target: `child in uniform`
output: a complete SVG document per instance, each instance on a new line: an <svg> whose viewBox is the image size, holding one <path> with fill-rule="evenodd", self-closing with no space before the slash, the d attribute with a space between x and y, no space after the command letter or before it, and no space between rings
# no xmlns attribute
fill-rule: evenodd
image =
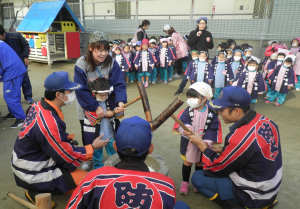
<svg viewBox="0 0 300 209"><path fill-rule="evenodd" d="M116 39L112 41L113 45L113 48L117 47L117 45L118 47L120 43L118 39Z"/></svg>
<svg viewBox="0 0 300 209"><path fill-rule="evenodd" d="M260 61L257 57L251 56L246 67L247 70L242 73L239 78L237 85L240 86L246 90L247 90L251 97L250 109L254 110L255 104L257 101L258 95L264 94L262 93L267 90L266 89L266 85L263 78L261 73L257 71L259 66Z"/></svg>
<svg viewBox="0 0 300 209"><path fill-rule="evenodd" d="M295 55L300 51L300 47L299 44L300 38L294 38L291 43L292 47L290 50L290 54L291 53Z"/></svg>
<svg viewBox="0 0 300 209"><path fill-rule="evenodd" d="M218 98L221 91L224 87L231 85L234 79L234 76L231 67L229 63L225 62L226 58L227 55L225 51L221 50L218 54L218 62L214 63L216 64L212 66L214 74L214 80L213 85L215 89L215 91L214 98Z"/></svg>
<svg viewBox="0 0 300 209"><path fill-rule="evenodd" d="M123 48L123 57L127 59L130 64L130 68L126 70L125 69L126 75L126 85L128 85L130 80L130 83L133 83L134 77L133 70L132 72L133 66L133 55L130 51L130 46L127 44L125 44Z"/></svg>
<svg viewBox="0 0 300 209"><path fill-rule="evenodd" d="M156 60L158 60L159 49L157 45L156 47L157 39L157 38L153 36L153 37L150 38L149 42L150 46L148 50L149 50L151 54L155 57ZM157 72L157 69L159 65L159 64L160 63L156 62L153 69L152 70L151 76L150 78L150 82L151 80L153 85L154 84L156 83Z"/></svg>
<svg viewBox="0 0 300 209"><path fill-rule="evenodd" d="M244 48L244 54L243 58L244 60L248 57L252 56L252 54L253 48L251 46L247 46L249 47Z"/></svg>
<svg viewBox="0 0 300 209"><path fill-rule="evenodd" d="M295 85L296 91L300 91L300 53L299 51L296 55L295 63L293 67L293 69L295 72L297 79L297 83Z"/></svg>
<svg viewBox="0 0 300 209"><path fill-rule="evenodd" d="M226 61L228 62L232 60L233 56L233 49L229 48L226 49L227 54L227 58Z"/></svg>
<svg viewBox="0 0 300 209"><path fill-rule="evenodd" d="M236 46L236 42L232 39L228 39L226 43L228 47L232 49L233 50Z"/></svg>
<svg viewBox="0 0 300 209"><path fill-rule="evenodd" d="M123 118L124 113L119 111L118 104L115 103L113 97L107 97L113 91L113 87L111 87L109 81L105 78L101 77L96 79L88 84L94 97L98 102L99 104L104 110L107 116L108 117L98 118L96 112L85 111L84 128L83 127L85 140L87 145L92 143L97 136L103 135L102 140L110 140L105 148L108 155L110 156L116 153L113 148L114 137L118 127L119 119ZM93 154L93 160L84 162L82 166L82 170L87 170L91 169L92 165L96 169L104 166L103 161L103 148L95 150ZM116 113L112 113L113 109Z"/></svg>
<svg viewBox="0 0 300 209"><path fill-rule="evenodd" d="M237 46L234 50L234 54L233 59L230 60L229 63L231 66L235 81L236 80L237 80L236 78L238 74L239 77L239 74L243 72L244 68L244 61L242 57L243 57L243 52L241 47L239 46Z"/></svg>
<svg viewBox="0 0 300 209"><path fill-rule="evenodd" d="M272 87L272 91L269 96L265 103L269 104L273 102L276 98L278 100L273 105L278 106L282 105L285 100L286 95L291 87L295 84L297 79L295 78L295 74L293 69L292 66L294 64L295 56L293 55L289 55L284 58L284 60L283 65L279 65L268 75L269 83Z"/></svg>
<svg viewBox="0 0 300 209"><path fill-rule="evenodd" d="M168 79L169 77L168 81L170 82L172 81L173 71L173 67L176 60L178 59L176 54L176 50L174 46L173 45L173 41L172 37L168 37L168 44L169 50L170 48L172 53L173 59L172 64L173 65L169 66L168 71Z"/></svg>
<svg viewBox="0 0 300 209"><path fill-rule="evenodd" d="M159 57L158 55L160 66L160 70L159 68L160 74L160 76L161 80L159 81L160 83L164 82L166 85L168 82L168 68L171 66L173 58L172 54L172 50L168 48L168 38L164 37L161 37L160 40L160 42L162 46L159 51Z"/></svg>
<svg viewBox="0 0 300 209"><path fill-rule="evenodd" d="M127 58L123 56L123 51L121 47L117 46L118 47L113 48L113 57L117 62L118 63L123 75L124 79L126 79L126 85L127 87L129 83L127 82L126 75L127 77L126 72L130 72L129 71L131 67L131 63Z"/></svg>
<svg viewBox="0 0 300 209"><path fill-rule="evenodd" d="M140 50L141 52L141 43L143 42L139 41L137 42L133 45L134 47L134 54L133 58L134 56L133 62L134 60L137 55ZM141 81L141 79L138 75L138 73L135 67L134 68L133 70L134 74L134 79L140 81Z"/></svg>
<svg viewBox="0 0 300 209"><path fill-rule="evenodd" d="M134 62L137 72L138 70L138 75L143 83L145 88L149 87L148 86L149 78L151 75L153 67L154 69L154 65L157 61L156 60L151 53L151 52L148 51L149 43L148 39L143 39L142 41L141 48L142 46L142 51L139 51L136 55ZM146 83L145 80L144 75L146 78Z"/></svg>
<svg viewBox="0 0 300 209"><path fill-rule="evenodd" d="M193 132L199 133L209 147L213 147L214 143L222 143L222 133L221 124L216 113L208 107L206 103L211 100L212 96L212 90L209 84L202 82L196 82L190 86L187 95L188 99L187 101L188 107L179 113L178 118ZM192 144L186 136L184 130L176 122L173 128L173 133L181 134L180 150L181 158L183 159L182 172L183 181L182 181L180 186L179 193L182 194L187 195L189 187L189 180L191 172L191 166L195 163L195 170L203 170L203 165L201 161L201 151L196 145ZM196 192L195 188L193 192Z"/></svg>
<svg viewBox="0 0 300 209"><path fill-rule="evenodd" d="M191 61L187 69L186 75L188 80L192 83L191 84L198 82L204 82L208 84L210 84L213 80L214 79L213 72L211 66L207 60L208 55L206 51L201 51L199 56L199 60ZM193 51L194 54L198 53L197 51Z"/></svg>
<svg viewBox="0 0 300 209"><path fill-rule="evenodd" d="M211 63L212 66L214 66L217 61L218 63L218 57L219 53L221 50L224 51L226 47L226 43L224 42L220 42L220 43L217 47L216 53L217 53L215 57L213 59Z"/></svg>

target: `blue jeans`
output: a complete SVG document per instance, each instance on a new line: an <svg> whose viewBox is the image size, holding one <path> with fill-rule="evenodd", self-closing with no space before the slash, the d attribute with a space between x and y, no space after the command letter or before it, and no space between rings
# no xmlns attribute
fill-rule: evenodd
<svg viewBox="0 0 300 209"><path fill-rule="evenodd" d="M96 150L95 150L93 154L93 159L94 163L93 165L94 169L100 168L104 166L104 163L102 162L103 158L103 148L101 148ZM105 148L108 155L111 156L116 153L116 152L113 147L113 142L115 141L114 139L110 141L109 142Z"/></svg>
<svg viewBox="0 0 300 209"><path fill-rule="evenodd" d="M32 88L30 80L28 74L28 72L27 72L25 73L24 74L24 75L22 83L22 90L24 97L25 100L30 99L32 99ZM28 67L27 65L26 68Z"/></svg>
<svg viewBox="0 0 300 209"><path fill-rule="evenodd" d="M286 94L282 94L277 91L271 91L271 93L269 95L268 99L271 103L272 102L277 98L278 98L277 103L281 105L283 104L285 100Z"/></svg>
<svg viewBox="0 0 300 209"><path fill-rule="evenodd" d="M159 68L160 74L161 81L162 80L167 81L168 80L168 76L167 69L162 67Z"/></svg>
<svg viewBox="0 0 300 209"><path fill-rule="evenodd" d="M194 172L191 180L194 187L195 188L196 188L199 193L208 198L210 198L214 197L216 193L218 193L220 197L221 200L227 200L235 203L241 205L241 204L234 194L233 191L233 184L232 180L228 177L219 178L215 177L208 177L204 175L204 171L203 170L199 170Z"/></svg>
<svg viewBox="0 0 300 209"><path fill-rule="evenodd" d="M12 114L13 114L16 119L21 119L25 120L25 116L26 117L21 104L21 88L24 76L24 74L20 76L11 80L3 82L3 96L8 108L8 111Z"/></svg>
<svg viewBox="0 0 300 209"><path fill-rule="evenodd" d="M295 84L295 88L299 88L300 90L300 75L296 75L297 79L297 83Z"/></svg>
<svg viewBox="0 0 300 209"><path fill-rule="evenodd" d="M172 78L173 74L173 66L169 66L168 71L168 78Z"/></svg>
<svg viewBox="0 0 300 209"><path fill-rule="evenodd" d="M215 88L215 92L214 97L216 100L218 98L223 88Z"/></svg>

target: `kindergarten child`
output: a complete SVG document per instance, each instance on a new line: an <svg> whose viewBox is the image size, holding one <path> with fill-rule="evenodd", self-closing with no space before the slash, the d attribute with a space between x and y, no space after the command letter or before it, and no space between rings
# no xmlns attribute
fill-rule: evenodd
<svg viewBox="0 0 300 209"><path fill-rule="evenodd" d="M168 82L168 70L169 66L171 66L173 58L172 54L172 50L168 48L168 38L164 37L160 37L160 42L162 46L159 51L159 57L158 55L160 66L160 70L159 68L160 74L160 76L161 80L159 81L160 83L164 82L166 85Z"/></svg>
<svg viewBox="0 0 300 209"><path fill-rule="evenodd" d="M234 50L234 54L233 59L230 60L229 63L231 66L235 81L236 79L243 72L244 68L244 61L242 57L243 57L243 52L241 47L239 46L237 46Z"/></svg>
<svg viewBox="0 0 300 209"><path fill-rule="evenodd" d="M131 69L131 64L132 64L127 58L122 55L123 51L121 47L117 46L118 47L113 48L113 57L119 65L122 72L124 78L126 78L127 74L125 73L129 73L130 67ZM129 82L128 83L126 79L126 86L128 86Z"/></svg>
<svg viewBox="0 0 300 209"><path fill-rule="evenodd" d="M117 45L118 47L120 43L118 39L116 39L112 41L113 45L113 48L117 47Z"/></svg>
<svg viewBox="0 0 300 209"><path fill-rule="evenodd" d="M141 45L142 41L140 41L136 42L133 46L134 51L133 56L134 54L133 58L134 56L133 63L134 61L134 60L137 55L140 50L141 52ZM138 75L138 72L134 66L133 72L134 74L134 79L140 81L141 81L141 79Z"/></svg>
<svg viewBox="0 0 300 209"><path fill-rule="evenodd" d="M198 82L204 82L208 84L209 84L213 81L214 77L213 72L211 66L207 60L208 55L206 51L201 51L199 57L199 62L198 59L190 61L186 74L187 78L191 83L192 84ZM198 56L198 51L191 51L193 52L195 58L196 53Z"/></svg>
<svg viewBox="0 0 300 209"><path fill-rule="evenodd" d="M126 85L128 85L130 80L130 83L133 83L134 77L133 70L132 72L133 64L133 55L130 51L130 46L127 44L125 44L123 48L123 57L127 59L127 60L130 64L130 68L126 70L125 69L126 77Z"/></svg>
<svg viewBox="0 0 300 209"><path fill-rule="evenodd" d="M177 59L176 50L174 46L173 45L173 41L172 37L168 37L168 44L169 50L170 48L172 53L173 59L172 64L173 65L169 66L168 71L168 75L169 79L168 80L169 82L172 81L173 72L173 68L174 64Z"/></svg>
<svg viewBox="0 0 300 209"><path fill-rule="evenodd" d="M236 42L232 39L228 39L226 43L228 47L232 49L233 50L236 46Z"/></svg>
<svg viewBox="0 0 300 209"><path fill-rule="evenodd" d="M149 41L149 45L150 45L149 49L148 49L153 56L154 56L156 60L160 60L158 58L159 50L157 46L156 47L157 39L157 38L153 36L152 36ZM157 72L157 69L159 65L159 64L160 63L156 62L153 69L152 70L151 76L150 78L150 82L151 80L153 85L154 84L156 83Z"/></svg>
<svg viewBox="0 0 300 209"><path fill-rule="evenodd" d="M213 59L211 63L212 66L214 66L217 61L218 63L218 57L219 53L221 50L224 51L226 47L226 43L224 42L220 42L220 43L217 47L216 53L217 53L215 57Z"/></svg>
<svg viewBox="0 0 300 209"><path fill-rule="evenodd" d="M94 97L98 101L99 105L104 109L106 116L108 117L98 118L96 112L85 111L84 129L84 134L86 145L91 144L97 136L103 135L102 140L109 140L108 144L105 146L107 154L110 156L116 153L113 147L115 133L118 129L119 119L123 118L124 114L123 112L120 112L118 105L114 101L114 97L107 97L113 91L113 87L111 87L109 81L105 78L101 77L96 79L88 84ZM103 161L103 148L94 151L93 156L93 160L89 161L83 162L82 169L87 170L91 169L92 165L96 169L104 166ZM112 112L114 109L115 113Z"/></svg>
<svg viewBox="0 0 300 209"><path fill-rule="evenodd" d="M244 60L248 57L252 56L252 54L253 48L250 46L246 47L244 49L244 54L243 58Z"/></svg>
<svg viewBox="0 0 300 209"><path fill-rule="evenodd" d="M134 62L137 72L138 70L138 75L141 80L143 83L145 88L149 87L148 86L149 78L151 75L153 67L154 69L154 65L157 61L156 60L148 49L149 45L149 40L147 39L143 39L142 41L141 48L142 46L142 51L138 51L138 52L136 55ZM146 81L145 83L145 78L143 77L146 77Z"/></svg>
<svg viewBox="0 0 300 209"><path fill-rule="evenodd" d="M294 72L292 65L293 65L295 60L295 56L293 55L289 55L284 58L284 62L283 65L279 65L268 75L269 83L272 87L272 91L269 96L265 103L270 104L268 103L272 103L276 98L278 100L273 105L278 106L282 105L285 100L286 95L291 87L296 83L296 80Z"/></svg>
<svg viewBox="0 0 300 209"><path fill-rule="evenodd" d="M295 55L300 51L300 47L299 44L300 38L294 38L291 43L292 47L290 50L290 54L291 53Z"/></svg>
<svg viewBox="0 0 300 209"><path fill-rule="evenodd" d="M229 48L226 49L227 54L227 58L226 61L230 61L232 59L233 55L233 49Z"/></svg>
<svg viewBox="0 0 300 209"><path fill-rule="evenodd" d="M262 93L266 90L266 86L263 78L261 73L257 71L260 63L260 59L256 58L258 57L251 56L246 67L247 70L242 73L239 78L237 85L240 86L246 90L247 90L251 97L250 109L254 110L255 104L257 101L258 95L264 94Z"/></svg>
<svg viewBox="0 0 300 209"><path fill-rule="evenodd" d="M231 66L229 63L225 62L226 58L227 55L225 51L221 50L218 54L218 62L214 63L216 64L212 66L214 73L214 82L212 82L212 86L214 86L215 90L214 98L218 98L223 88L227 86L232 85L233 79L234 81L234 76L232 71Z"/></svg>
<svg viewBox="0 0 300 209"><path fill-rule="evenodd" d="M300 52L296 54L295 63L293 67L293 69L295 72L297 79L297 83L295 85L296 91L300 91Z"/></svg>
<svg viewBox="0 0 300 209"><path fill-rule="evenodd" d="M187 104L190 106L181 111L177 117L193 132L199 133L209 147L213 147L214 143L222 143L222 133L221 124L216 113L208 107L206 103L211 100L212 96L212 90L209 84L202 82L196 82L190 86L187 92L187 98L188 96ZM203 165L201 161L201 151L196 145L192 144L186 136L184 130L176 122L173 128L173 133L180 133L181 135L180 150L181 158L183 159L182 172L182 176L183 180L180 186L179 193L182 194L187 195L189 187L189 180L191 172L191 166L195 163L195 170L203 170ZM195 187L194 190L196 192Z"/></svg>

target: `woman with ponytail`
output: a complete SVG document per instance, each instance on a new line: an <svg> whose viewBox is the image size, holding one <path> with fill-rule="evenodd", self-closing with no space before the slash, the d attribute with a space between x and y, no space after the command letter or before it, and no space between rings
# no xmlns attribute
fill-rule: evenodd
<svg viewBox="0 0 300 209"><path fill-rule="evenodd" d="M134 44L139 41L142 41L144 39L149 39L146 32L144 31L148 29L150 25L150 21L146 20L143 20L142 24L140 25L139 26L137 31L136 31L134 36L131 42L133 44Z"/></svg>

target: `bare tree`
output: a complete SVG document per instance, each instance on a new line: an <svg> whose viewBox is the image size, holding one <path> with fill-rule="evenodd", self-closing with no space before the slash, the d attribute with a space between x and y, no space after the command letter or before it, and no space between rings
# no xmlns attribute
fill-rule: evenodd
<svg viewBox="0 0 300 209"><path fill-rule="evenodd" d="M12 31L14 25L17 19L18 15L18 14L22 9L27 7L29 9L31 6L34 0L30 0L26 1L27 0L22 0L22 4L21 8L16 11L16 14L14 18L13 17L13 22L11 23L9 31ZM1 2L3 0L0 0L0 4Z"/></svg>

